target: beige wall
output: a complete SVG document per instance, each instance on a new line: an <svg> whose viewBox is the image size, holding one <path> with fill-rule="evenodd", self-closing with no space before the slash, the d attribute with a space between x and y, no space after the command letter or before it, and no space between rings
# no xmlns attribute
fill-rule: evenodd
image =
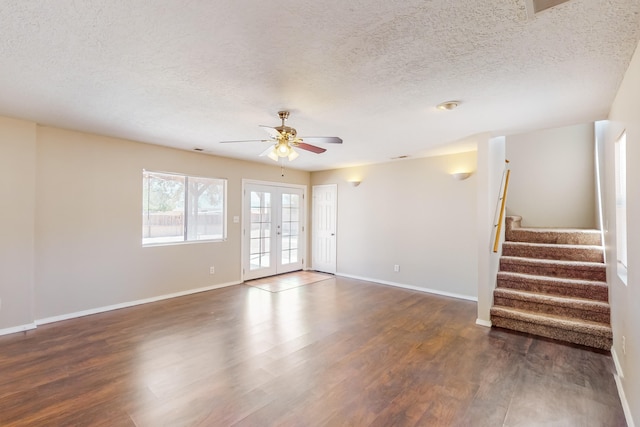
<svg viewBox="0 0 640 427"><path fill-rule="evenodd" d="M388 283L474 298L477 296L476 177L472 176L465 181L454 181L449 173L462 170L474 171L476 167L476 152L466 152L461 154L406 160L381 164L311 173L312 185L337 184L338 190L337 247L337 273ZM349 181L356 179L363 181L358 187L350 186ZM400 265L400 273L393 272L394 263Z"/></svg>
<svg viewBox="0 0 640 427"><path fill-rule="evenodd" d="M496 286L499 261L503 247L498 245L498 252L494 253L493 248L497 230L495 226L498 221L496 207L499 200L505 168L505 137L488 138L478 139L477 194L477 218L478 236L477 240L478 262L478 290L477 323L486 326L491 326L490 309L493 304L493 292ZM503 219L499 240L504 242L504 217Z"/></svg>
<svg viewBox="0 0 640 427"><path fill-rule="evenodd" d="M8 258L3 255L2 304L0 311L0 331L40 320L206 287L238 282L241 278L240 225L232 222L233 216L241 216L241 191L243 178L308 185L310 173L288 169L283 179L279 167L223 158L123 140L40 126L31 123L2 120L0 124L2 173L7 175L3 182L3 200L15 210L7 210L11 236L2 240L3 251L12 254ZM201 243L148 247L141 247L142 169L228 178L228 239L224 242ZM217 273L210 276L208 268L213 265ZM32 275L35 293L31 295Z"/></svg>
<svg viewBox="0 0 640 427"><path fill-rule="evenodd" d="M506 155L510 162L511 175L507 203L507 212L511 215L523 216L522 226L550 227L597 228L595 209L594 129L592 123L511 136L506 137Z"/></svg>
<svg viewBox="0 0 640 427"><path fill-rule="evenodd" d="M618 382L622 389L635 423L640 423L640 221L640 169L637 165L640 157L640 50L637 49L614 101L609 117L610 121L605 131L604 142L605 162L604 191L604 217L608 280L610 288L610 301L612 309L612 325L614 333L613 354L622 372ZM628 285L624 284L617 275L616 262L616 237L614 143L624 129L627 133L627 193ZM626 337L626 355L622 347L622 336Z"/></svg>
<svg viewBox="0 0 640 427"><path fill-rule="evenodd" d="M26 328L33 322L32 306L34 279L34 239L35 191L35 179L36 127L33 123L0 117L0 198L1 202L0 213L1 222L0 233L0 331L18 327L15 331Z"/></svg>

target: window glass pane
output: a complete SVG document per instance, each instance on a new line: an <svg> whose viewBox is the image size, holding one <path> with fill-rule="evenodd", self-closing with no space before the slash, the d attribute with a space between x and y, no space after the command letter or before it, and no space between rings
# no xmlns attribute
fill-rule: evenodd
<svg viewBox="0 0 640 427"><path fill-rule="evenodd" d="M253 238L251 239L250 240L250 254L258 254L262 252L261 249L261 239L257 238L258 239Z"/></svg>
<svg viewBox="0 0 640 427"><path fill-rule="evenodd" d="M261 228L261 224L259 223L251 223L250 236L250 238L256 238L260 237L261 233L260 234Z"/></svg>
<svg viewBox="0 0 640 427"><path fill-rule="evenodd" d="M261 209L261 222L266 223L270 223L271 221L271 208L266 207Z"/></svg>
<svg viewBox="0 0 640 427"><path fill-rule="evenodd" d="M291 208L290 211L290 220L293 221L299 221L299 209L297 208Z"/></svg>
<svg viewBox="0 0 640 427"><path fill-rule="evenodd" d="M290 253L287 249L286 251L282 251L282 258L281 262L283 265L291 263L290 262Z"/></svg>
<svg viewBox="0 0 640 427"><path fill-rule="evenodd" d="M300 204L300 196L297 194L292 194L291 197L291 203L290 203L292 208L299 208Z"/></svg>
<svg viewBox="0 0 640 427"><path fill-rule="evenodd" d="M207 178L182 176L182 175L143 171L143 244L153 244L203 240L226 239L225 209L226 187L226 180Z"/></svg>
<svg viewBox="0 0 640 427"><path fill-rule="evenodd" d="M254 254L250 255L249 267L251 271L252 270L259 269L260 267L260 263L261 255L259 254Z"/></svg>
<svg viewBox="0 0 640 427"><path fill-rule="evenodd" d="M624 271L627 267L627 206L626 202L627 198L626 171L627 162L626 155L626 133L624 133L615 144L615 184L616 190L616 237L617 259L619 265ZM623 275L627 272L623 271Z"/></svg>
<svg viewBox="0 0 640 427"><path fill-rule="evenodd" d="M262 254L260 258L260 267L263 268L268 268L270 265L270 258L269 254Z"/></svg>
<svg viewBox="0 0 640 427"><path fill-rule="evenodd" d="M223 207L224 191L224 186L221 180L217 180L206 178L187 177L188 191L187 240L204 240L223 239L224 217Z"/></svg>
<svg viewBox="0 0 640 427"><path fill-rule="evenodd" d="M185 178L181 176L144 172L143 177L143 244L155 243L175 242L184 240Z"/></svg>

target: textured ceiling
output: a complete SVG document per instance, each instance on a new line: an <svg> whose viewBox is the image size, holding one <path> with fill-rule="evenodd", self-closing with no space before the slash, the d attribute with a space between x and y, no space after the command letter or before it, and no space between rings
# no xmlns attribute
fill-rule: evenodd
<svg viewBox="0 0 640 427"><path fill-rule="evenodd" d="M290 124L303 136L342 136L344 145L326 145L329 151L320 155L304 152L290 166L311 171L381 161L402 155L423 156L479 133L499 135L585 122L604 118L640 37L639 0L573 0L530 17L524 0L305 0L94 0L20 1L0 0L0 115L29 119L44 124L187 149L199 147L211 154L270 162L257 156L267 147L264 143L219 144L219 140L258 139L267 136L257 125L278 125L277 110L290 109ZM452 99L463 101L459 108L448 113L434 109L435 104Z"/></svg>

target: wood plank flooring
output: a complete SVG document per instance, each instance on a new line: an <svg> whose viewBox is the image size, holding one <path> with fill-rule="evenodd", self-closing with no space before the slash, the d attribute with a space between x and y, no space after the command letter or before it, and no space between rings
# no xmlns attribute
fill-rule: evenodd
<svg viewBox="0 0 640 427"><path fill-rule="evenodd" d="M324 280L330 279L334 277L333 275L311 271L302 271L289 274L284 274L247 281L244 283L249 286L253 286L271 292L279 292L314 283Z"/></svg>
<svg viewBox="0 0 640 427"><path fill-rule="evenodd" d="M0 337L0 426L540 426L626 426L612 373L614 369L609 354L517 333L476 326L476 303L374 284L367 282L337 277L273 293L246 284L42 326L31 332Z"/></svg>

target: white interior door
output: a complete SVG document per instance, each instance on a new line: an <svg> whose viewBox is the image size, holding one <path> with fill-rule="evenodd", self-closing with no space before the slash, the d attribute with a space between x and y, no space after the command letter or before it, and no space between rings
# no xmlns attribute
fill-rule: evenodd
<svg viewBox="0 0 640 427"><path fill-rule="evenodd" d="M336 235L337 229L337 185L333 184L329 185L323 185L313 186L312 191L312 208L313 212L312 225L312 266L314 270L335 274L337 267Z"/></svg>
<svg viewBox="0 0 640 427"><path fill-rule="evenodd" d="M304 193L301 188L283 187L259 184L247 184L245 188L244 199L245 210L244 214L243 277L248 280L302 269L304 256Z"/></svg>

